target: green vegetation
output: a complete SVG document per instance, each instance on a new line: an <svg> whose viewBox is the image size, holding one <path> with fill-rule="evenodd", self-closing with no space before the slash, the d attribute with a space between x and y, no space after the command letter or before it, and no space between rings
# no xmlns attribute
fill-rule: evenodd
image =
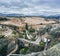
<svg viewBox="0 0 60 56"><path fill-rule="evenodd" d="M28 24L26 23L25 29L28 30Z"/></svg>
<svg viewBox="0 0 60 56"><path fill-rule="evenodd" d="M17 31L13 30L12 35L15 39L16 36L16 32Z"/></svg>
<svg viewBox="0 0 60 56"><path fill-rule="evenodd" d="M5 56L7 53L7 46L9 45L5 45L4 47L3 45L1 49L0 47L0 54L3 56Z"/></svg>
<svg viewBox="0 0 60 56"><path fill-rule="evenodd" d="M45 45L45 42L41 40L42 41L38 44L42 47L46 46Z"/></svg>
<svg viewBox="0 0 60 56"><path fill-rule="evenodd" d="M25 34L24 33L20 33L19 36L21 38L25 38Z"/></svg>
<svg viewBox="0 0 60 56"><path fill-rule="evenodd" d="M14 29L12 33L12 34L16 35L16 31Z"/></svg>
<svg viewBox="0 0 60 56"><path fill-rule="evenodd" d="M10 19L4 18L2 18L1 16L0 21L6 21Z"/></svg>
<svg viewBox="0 0 60 56"><path fill-rule="evenodd" d="M34 37L30 40L35 41L36 39Z"/></svg>
<svg viewBox="0 0 60 56"><path fill-rule="evenodd" d="M40 28L39 32L40 36L45 34L46 30L45 28Z"/></svg>
<svg viewBox="0 0 60 56"><path fill-rule="evenodd" d="M50 34L48 35L51 35L51 42L49 44L50 48L51 47L54 45L59 43L60 41L60 28L56 28L58 29L54 29L48 33Z"/></svg>
<svg viewBox="0 0 60 56"><path fill-rule="evenodd" d="M28 48L22 48L20 51L21 54L26 54L30 52L30 49Z"/></svg>
<svg viewBox="0 0 60 56"><path fill-rule="evenodd" d="M34 29L29 25L26 23L25 29L29 31L30 32L35 32L35 29Z"/></svg>
<svg viewBox="0 0 60 56"><path fill-rule="evenodd" d="M49 44L51 48L53 46L56 44L60 43L60 39L58 38L53 39Z"/></svg>
<svg viewBox="0 0 60 56"><path fill-rule="evenodd" d="M40 35L44 35L46 32L49 33L51 28L53 27L51 25L47 25L45 28L41 28L39 29L39 33Z"/></svg>
<svg viewBox="0 0 60 56"><path fill-rule="evenodd" d="M30 33L36 32L34 31L36 30L32 28L28 30Z"/></svg>
<svg viewBox="0 0 60 56"><path fill-rule="evenodd" d="M60 31L55 31L55 30L49 33L53 38L59 38L60 36Z"/></svg>
<svg viewBox="0 0 60 56"><path fill-rule="evenodd" d="M35 38L37 34L38 37L41 37L41 41L39 42L39 48L37 47L37 45L36 46L35 45L31 45L31 49L33 50L31 51L28 47L27 48L25 47L25 48L19 49L19 51L21 54L26 54L29 53L33 51L34 48L36 48L39 49L40 48L42 50L44 49L46 43L42 39L43 34L45 38L46 36L51 35L51 42L48 43L49 47L51 47L56 44L60 42L60 28L56 29L56 30L49 31L52 29L52 26L50 24L45 27L45 28L40 28L40 30L39 31L37 31L37 33L35 33L35 29L33 29L32 27L29 27L29 25L26 23L25 30L21 31L20 32L16 30L17 27L16 26L13 26L14 29L13 30L12 34L14 37L18 35L17 33L19 33L19 36L21 38L27 39L29 41L30 39L31 41L35 41L38 38ZM7 47L7 45L4 46L2 46L2 48L0 48L0 52L1 54L5 54L5 52L8 52L6 51L8 47ZM0 39L4 38L4 35L0 35ZM20 41L17 42L20 44ZM27 38L27 34L29 35ZM28 37L30 36L31 38ZM34 46L33 48L32 46ZM44 34L47 33L47 34ZM43 25L41 24L41 25ZM26 31L26 30L28 30ZM26 34L26 33L28 33ZM32 34L30 35L30 34ZM47 35L45 36L45 35ZM37 50L35 49L35 50ZM6 20L6 19L5 19ZM46 21L47 21L47 20ZM39 36L40 35L40 36ZM15 40L15 39L14 39ZM21 41L22 42L22 41ZM36 42L35 43L36 43ZM5 43L4 43L5 44ZM20 46L20 45L19 45ZM29 47L30 47L30 46ZM40 51L40 50L39 51Z"/></svg>
<svg viewBox="0 0 60 56"><path fill-rule="evenodd" d="M0 39L5 37L4 36L4 35L0 35Z"/></svg>

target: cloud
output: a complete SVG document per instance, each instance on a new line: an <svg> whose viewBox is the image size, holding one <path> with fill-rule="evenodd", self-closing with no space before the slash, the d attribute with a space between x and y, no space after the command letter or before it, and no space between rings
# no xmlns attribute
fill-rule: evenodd
<svg viewBox="0 0 60 56"><path fill-rule="evenodd" d="M0 13L15 13L28 15L29 14L30 15L35 14L39 15L37 14L43 15L41 14L45 15L43 14L50 14L48 15L53 14L60 14L60 4L59 6L60 2L59 0L0 0Z"/></svg>

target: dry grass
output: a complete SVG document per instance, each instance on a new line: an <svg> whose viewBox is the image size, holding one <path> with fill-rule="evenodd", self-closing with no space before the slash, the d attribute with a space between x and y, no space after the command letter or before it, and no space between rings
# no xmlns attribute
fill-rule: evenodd
<svg viewBox="0 0 60 56"><path fill-rule="evenodd" d="M33 28L37 28L38 26L38 28L43 27L45 27L47 23L48 24L57 23L53 20L48 20L47 22L44 18L38 17L32 17L20 18L24 21L19 20L21 19L19 18L12 17L11 20L2 22L0 22L1 24L14 25L20 27L20 28L25 26L25 23L29 23L28 24L33 26ZM41 24L46 24L44 25L39 25Z"/></svg>

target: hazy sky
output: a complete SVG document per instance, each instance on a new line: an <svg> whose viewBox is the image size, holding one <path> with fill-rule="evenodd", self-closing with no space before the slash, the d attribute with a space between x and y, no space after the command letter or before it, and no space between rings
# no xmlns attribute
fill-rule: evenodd
<svg viewBox="0 0 60 56"><path fill-rule="evenodd" d="M44 15L56 14L60 14L60 0L0 0L0 13L16 13L20 14L33 15L31 14L36 15L41 15L46 14Z"/></svg>

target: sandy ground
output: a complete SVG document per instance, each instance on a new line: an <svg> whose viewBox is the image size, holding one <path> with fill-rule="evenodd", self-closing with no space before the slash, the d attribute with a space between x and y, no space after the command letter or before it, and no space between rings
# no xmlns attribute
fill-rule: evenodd
<svg viewBox="0 0 60 56"><path fill-rule="evenodd" d="M30 24L34 24L32 25L36 24L34 25L38 24L42 24L40 23L44 24L55 23L55 21L51 20L47 21L43 18L37 17L33 17L31 18L25 18L25 21L23 22Z"/></svg>
<svg viewBox="0 0 60 56"><path fill-rule="evenodd" d="M13 18L9 21L0 22L2 24L10 25L14 25L19 27L25 25L23 24L22 23L19 19L16 18L16 19Z"/></svg>
<svg viewBox="0 0 60 56"><path fill-rule="evenodd" d="M0 22L0 24L1 24L14 25L20 27L24 27L26 22L27 24L28 22L28 24L33 26L34 28L37 27L35 28L39 27L43 27L41 26L45 27L47 25L40 25L41 23L44 24L48 24L57 23L55 21L51 20L46 21L44 18L38 17L31 17L21 18L22 20L21 22L20 18L13 18L15 17L11 18L12 19L8 21Z"/></svg>

